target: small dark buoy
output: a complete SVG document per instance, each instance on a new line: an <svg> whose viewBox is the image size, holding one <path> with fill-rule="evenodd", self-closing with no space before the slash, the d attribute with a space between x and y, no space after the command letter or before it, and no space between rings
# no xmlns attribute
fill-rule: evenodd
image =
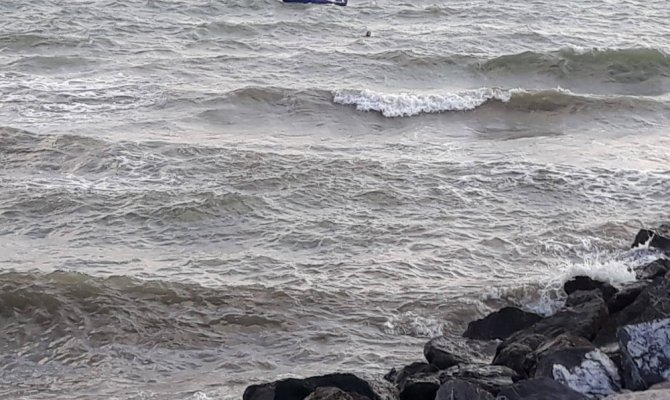
<svg viewBox="0 0 670 400"><path fill-rule="evenodd" d="M370 37L372 36L372 32L368 30L369 31L366 31L365 37Z"/></svg>

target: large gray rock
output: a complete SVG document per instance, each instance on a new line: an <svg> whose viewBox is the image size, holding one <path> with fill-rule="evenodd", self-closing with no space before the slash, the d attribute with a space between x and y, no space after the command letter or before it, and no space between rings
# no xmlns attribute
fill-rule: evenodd
<svg viewBox="0 0 670 400"><path fill-rule="evenodd" d="M626 388L634 390L644 390L650 386L670 379L670 319L663 319L622 327L617 333L619 344L623 357L624 380Z"/></svg>
<svg viewBox="0 0 670 400"><path fill-rule="evenodd" d="M660 259L653 262L635 269L636 277L639 280L649 279L653 279L658 277L662 277L670 271L670 260L664 259Z"/></svg>
<svg viewBox="0 0 670 400"><path fill-rule="evenodd" d="M505 339L515 332L527 328L542 319L542 317L533 313L524 311L515 307L505 307L500 310L490 314L484 318L469 323L468 327L463 336L467 338L483 340Z"/></svg>
<svg viewBox="0 0 670 400"><path fill-rule="evenodd" d="M458 379L453 379L443 384L439 389L434 400L494 400L493 395L479 387L478 386L466 381Z"/></svg>
<svg viewBox="0 0 670 400"><path fill-rule="evenodd" d="M594 340L594 343L598 346L602 346L607 344L616 342L616 332L620 327L661 319L670 318L670 280L661 279L644 288L637 297L634 302L609 318Z"/></svg>
<svg viewBox="0 0 670 400"><path fill-rule="evenodd" d="M548 339L541 344L534 350L526 355L523 365L523 369L528 376L534 376L537 364L544 357L549 354L556 352L560 350L578 347L594 349L594 347L588 340L582 337L569 334L562 334L555 338Z"/></svg>
<svg viewBox="0 0 670 400"><path fill-rule="evenodd" d="M594 338L609 316L609 313L605 302L601 295L599 290L594 290L589 292L579 291L575 292L568 296L565 307L553 315L538 322L523 332L540 334L551 338L567 333L583 337L590 340Z"/></svg>
<svg viewBox="0 0 670 400"><path fill-rule="evenodd" d="M651 230L643 229L639 231L636 237L632 246L634 248L648 243L650 247L658 249L670 254L670 238L663 235L667 229L663 228L656 230Z"/></svg>
<svg viewBox="0 0 670 400"><path fill-rule="evenodd" d="M524 380L517 383L511 387L502 390L497 396L496 400L589 400L586 396L550 378L538 378L536 379Z"/></svg>
<svg viewBox="0 0 670 400"><path fill-rule="evenodd" d="M587 276L576 276L564 284L564 291L569 295L577 291L585 291L598 290L606 301L612 297L617 291L611 284L595 280Z"/></svg>
<svg viewBox="0 0 670 400"><path fill-rule="evenodd" d="M438 373L419 373L407 377L399 384L400 400L434 400L441 383Z"/></svg>
<svg viewBox="0 0 670 400"><path fill-rule="evenodd" d="M610 314L615 314L632 304L636 300L639 295L650 283L649 281L636 281L625 285L611 298L607 302L608 309Z"/></svg>
<svg viewBox="0 0 670 400"><path fill-rule="evenodd" d="M243 395L243 400L304 400L318 388L336 388L348 394L356 400L391 400L396 397L396 393L388 383L384 384L380 382L368 382L352 374L330 374L328 375L311 377L304 379L297 379L291 378L269 383L249 386L245 391Z"/></svg>
<svg viewBox="0 0 670 400"><path fill-rule="evenodd" d="M310 394L305 400L357 400L362 397L355 397L351 394L343 391L340 389L332 387L320 387Z"/></svg>
<svg viewBox="0 0 670 400"><path fill-rule="evenodd" d="M516 372L509 368L504 366L500 366L479 364L461 364L452 367L440 373L440 382L445 383L454 379L458 379L466 381L475 385L495 395L502 389L513 385L520 377Z"/></svg>
<svg viewBox="0 0 670 400"><path fill-rule="evenodd" d="M651 390L640 392L622 393L606 397L606 400L666 400L670 399L670 390Z"/></svg>
<svg viewBox="0 0 670 400"><path fill-rule="evenodd" d="M388 381L397 385L399 385L403 382L409 377L413 375L422 374L430 374L438 371L439 369L435 366L429 364L425 362L415 362L400 369L393 368L393 369L383 377Z"/></svg>
<svg viewBox="0 0 670 400"><path fill-rule="evenodd" d="M494 365L506 366L517 372L520 376L524 378L528 376L525 365L527 357L543 343L547 340L547 336L536 334L529 334L518 334L499 345L495 356L492 363Z"/></svg>
<svg viewBox="0 0 670 400"><path fill-rule="evenodd" d="M544 355L538 363L535 373L535 377L549 377L571 388L576 391L591 397L599 397L617 393L621 388L621 380L616 365L601 351L590 346L578 348L566 348L554 351Z"/></svg>
<svg viewBox="0 0 670 400"><path fill-rule="evenodd" d="M439 336L430 340L424 347L424 355L429 363L440 369L446 369L452 366L463 363L467 363L470 353L469 349L465 346L444 336Z"/></svg>

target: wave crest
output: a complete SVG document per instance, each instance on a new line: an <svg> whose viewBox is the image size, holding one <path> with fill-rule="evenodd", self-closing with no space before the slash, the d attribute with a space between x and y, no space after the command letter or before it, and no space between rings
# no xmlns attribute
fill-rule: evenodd
<svg viewBox="0 0 670 400"><path fill-rule="evenodd" d="M346 105L354 105L358 111L376 111L387 117L407 117L425 113L433 113L451 111L470 111L492 100L507 102L511 99L513 94L519 90L514 89L508 90L493 88L481 88L457 93L435 94L415 94L409 93L387 94L366 90L338 90L334 92L333 102Z"/></svg>

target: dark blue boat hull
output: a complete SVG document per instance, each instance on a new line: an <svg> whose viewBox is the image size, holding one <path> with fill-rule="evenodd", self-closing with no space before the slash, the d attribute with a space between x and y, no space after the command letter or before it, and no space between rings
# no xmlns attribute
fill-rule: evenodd
<svg viewBox="0 0 670 400"><path fill-rule="evenodd" d="M316 4L333 4L342 6L346 6L348 1L349 0L283 0L284 3L300 3L309 4L307 3Z"/></svg>

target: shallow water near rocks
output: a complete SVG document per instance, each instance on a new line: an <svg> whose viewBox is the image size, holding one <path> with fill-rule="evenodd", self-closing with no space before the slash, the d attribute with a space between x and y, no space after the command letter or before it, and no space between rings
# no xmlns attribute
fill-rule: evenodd
<svg viewBox="0 0 670 400"><path fill-rule="evenodd" d="M617 285L635 279L630 269L660 256L649 249L628 250L637 229L666 221L670 188L670 96L670 10L664 1L523 1L351 1L347 7L284 4L274 0L230 1L103 1L7 0L0 9L0 299L0 399L238 399L248 384L288 377L342 371L380 376L391 368L421 359L425 340L439 334L460 336L469 321L510 303L547 314L561 305L560 286L570 277L584 273Z"/></svg>

